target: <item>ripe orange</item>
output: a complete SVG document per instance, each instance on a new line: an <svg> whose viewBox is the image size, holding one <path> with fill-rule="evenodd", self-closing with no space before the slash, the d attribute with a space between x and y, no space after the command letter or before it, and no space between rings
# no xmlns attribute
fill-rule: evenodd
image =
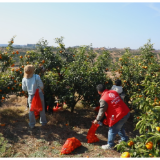
<svg viewBox="0 0 160 160"><path fill-rule="evenodd" d="M42 63L45 63L45 60L42 60Z"/></svg>
<svg viewBox="0 0 160 160"><path fill-rule="evenodd" d="M2 96L3 101L4 99L6 98Z"/></svg>
<svg viewBox="0 0 160 160"><path fill-rule="evenodd" d="M22 86L21 82L19 85L20 86Z"/></svg>
<svg viewBox="0 0 160 160"><path fill-rule="evenodd" d="M152 149L153 145L154 144L150 141L146 143L146 148L148 149Z"/></svg>
<svg viewBox="0 0 160 160"><path fill-rule="evenodd" d="M64 51L59 51L61 53Z"/></svg>
<svg viewBox="0 0 160 160"><path fill-rule="evenodd" d="M24 65L20 66L23 68L24 68Z"/></svg>
<svg viewBox="0 0 160 160"><path fill-rule="evenodd" d="M12 54L15 54L15 52L12 52Z"/></svg>
<svg viewBox="0 0 160 160"><path fill-rule="evenodd" d="M14 67L14 64L12 64L11 67Z"/></svg>
<svg viewBox="0 0 160 160"><path fill-rule="evenodd" d="M10 87L6 87L9 89L10 89Z"/></svg>
<svg viewBox="0 0 160 160"><path fill-rule="evenodd" d="M121 154L121 158L129 158L130 156L129 152L124 152Z"/></svg>
<svg viewBox="0 0 160 160"><path fill-rule="evenodd" d="M14 80L14 84L15 83L18 81Z"/></svg>
<svg viewBox="0 0 160 160"><path fill-rule="evenodd" d="M130 146L134 145L134 142L132 141L131 140L128 144L128 146Z"/></svg>
<svg viewBox="0 0 160 160"><path fill-rule="evenodd" d="M22 59L23 57L24 56L20 56L18 57Z"/></svg>
<svg viewBox="0 0 160 160"><path fill-rule="evenodd" d="M122 58L119 58L119 61L122 61Z"/></svg>
<svg viewBox="0 0 160 160"><path fill-rule="evenodd" d="M149 156L152 156L152 154L149 154Z"/></svg>
<svg viewBox="0 0 160 160"><path fill-rule="evenodd" d="M19 54L19 51L16 51L17 54Z"/></svg>
<svg viewBox="0 0 160 160"><path fill-rule="evenodd" d="M1 88L0 91L1 92L2 92Z"/></svg>
<svg viewBox="0 0 160 160"><path fill-rule="evenodd" d="M160 132L160 127L156 127L156 130Z"/></svg>

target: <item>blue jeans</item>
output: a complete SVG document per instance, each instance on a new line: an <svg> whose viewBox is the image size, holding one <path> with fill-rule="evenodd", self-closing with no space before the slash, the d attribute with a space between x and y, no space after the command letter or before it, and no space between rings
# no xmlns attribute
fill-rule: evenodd
<svg viewBox="0 0 160 160"><path fill-rule="evenodd" d="M31 103L34 96L35 95L29 95L28 99L29 109L29 125L30 127L34 127L36 122L35 115L34 116L34 111L30 111ZM43 125L47 124L47 122L45 114L45 107L44 100L44 96L42 92L39 92L40 97L43 109L44 110L40 111L40 123Z"/></svg>
<svg viewBox="0 0 160 160"><path fill-rule="evenodd" d="M128 138L125 133L124 127L124 123L126 122L130 115L130 112L119 121L111 127L109 127L108 136L108 143L110 147L113 147L115 145L114 141L117 134L120 136L122 141L128 141Z"/></svg>

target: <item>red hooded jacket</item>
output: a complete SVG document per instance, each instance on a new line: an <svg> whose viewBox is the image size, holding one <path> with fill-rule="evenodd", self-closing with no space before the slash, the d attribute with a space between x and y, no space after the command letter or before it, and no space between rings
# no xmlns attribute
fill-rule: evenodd
<svg viewBox="0 0 160 160"><path fill-rule="evenodd" d="M128 107L120 97L118 93L116 91L112 90L106 90L102 93L101 98L102 99L108 104L108 107L105 113L105 114L107 118L107 123L109 126L110 127L112 126L120 120L126 115L127 115L129 111L130 111ZM112 115L114 115L114 120L111 120Z"/></svg>

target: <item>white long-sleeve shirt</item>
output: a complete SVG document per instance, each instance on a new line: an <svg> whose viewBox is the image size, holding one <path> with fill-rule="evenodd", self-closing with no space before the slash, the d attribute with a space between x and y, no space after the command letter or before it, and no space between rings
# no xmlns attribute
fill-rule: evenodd
<svg viewBox="0 0 160 160"><path fill-rule="evenodd" d="M29 95L34 95L36 91L37 88L39 88L39 92L41 92L44 87L43 83L39 75L35 74L32 74L34 75L30 78L23 78L22 81L22 90L27 91Z"/></svg>
<svg viewBox="0 0 160 160"><path fill-rule="evenodd" d="M115 90L116 91L120 94L123 92L123 88L124 87L120 86L113 85L111 89L111 90Z"/></svg>

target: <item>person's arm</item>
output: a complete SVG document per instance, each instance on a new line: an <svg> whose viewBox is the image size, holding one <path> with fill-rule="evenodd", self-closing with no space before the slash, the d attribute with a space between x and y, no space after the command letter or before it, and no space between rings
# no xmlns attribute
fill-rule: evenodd
<svg viewBox="0 0 160 160"><path fill-rule="evenodd" d="M27 91L27 88L24 77L22 80L22 89L23 91Z"/></svg>
<svg viewBox="0 0 160 160"><path fill-rule="evenodd" d="M93 123L95 124L99 122L97 121L100 121L103 117L108 107L108 105L105 101L101 99L99 102L100 102L100 108L97 116Z"/></svg>
<svg viewBox="0 0 160 160"><path fill-rule="evenodd" d="M37 83L36 81L38 87L43 91L44 86L42 81L39 75L36 75L36 79Z"/></svg>

